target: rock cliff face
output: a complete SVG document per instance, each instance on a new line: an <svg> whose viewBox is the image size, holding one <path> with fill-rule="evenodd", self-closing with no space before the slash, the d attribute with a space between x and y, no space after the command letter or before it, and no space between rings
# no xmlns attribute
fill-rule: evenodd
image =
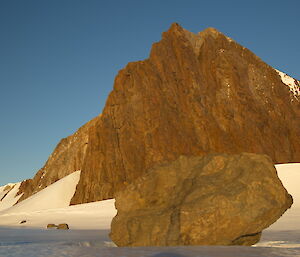
<svg viewBox="0 0 300 257"><path fill-rule="evenodd" d="M112 220L110 238L119 246L159 246L192 245L251 245L258 242L262 231L277 220L292 205L292 198L287 192L278 178L276 170L270 158L264 155L244 153L236 155L212 154L200 157L188 157L182 156L172 162L158 166L136 180L125 189L116 194L116 207L119 213Z"/></svg>
<svg viewBox="0 0 300 257"><path fill-rule="evenodd" d="M82 170L81 177L71 204L90 202L114 197L115 193L144 173L150 168L165 161L173 161L181 155L200 155L211 152L234 153L247 152L268 154L275 163L290 162L300 162L300 96L293 91L290 86L283 83L278 72L266 64L250 51L211 27L198 34L190 33L177 24L173 24L168 31L163 33L161 41L153 44L149 58L143 61L130 63L116 76L113 90L108 97L102 116L85 125L76 140L76 133L61 142L50 157L46 164L33 179L23 183L20 192L24 192L22 199L52 183L56 180L78 169ZM299 84L294 87L299 89Z"/></svg>
<svg viewBox="0 0 300 257"><path fill-rule="evenodd" d="M153 44L149 59L128 64L116 77L113 90L109 96L101 117L89 132L91 141L87 148L82 175L72 202L73 204L98 200L114 197L114 193L156 164L177 159L181 155L200 155L211 152L239 153L244 152L260 153L269 155L275 163L300 162L300 95L295 96L288 86L283 83L279 74L250 51L211 27L196 35L183 29L177 24L173 24L169 30L163 34L160 42Z"/></svg>
<svg viewBox="0 0 300 257"><path fill-rule="evenodd" d="M18 202L19 202L29 197L33 194L45 188L51 184L68 175L77 170L81 170L87 147L89 141L89 137L88 130L95 125L100 116L98 116L92 120L87 123L79 129L72 135L66 138L63 138L56 147L52 154L51 154L43 168L40 169L36 174L33 179L29 179L22 182L19 190L18 195L23 194Z"/></svg>

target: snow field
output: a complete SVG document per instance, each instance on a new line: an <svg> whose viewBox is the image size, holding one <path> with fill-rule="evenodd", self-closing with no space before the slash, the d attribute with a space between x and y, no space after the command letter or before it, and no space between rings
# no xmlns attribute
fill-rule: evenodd
<svg viewBox="0 0 300 257"><path fill-rule="evenodd" d="M77 171L56 182L25 200L13 206L19 197L15 198L14 197L18 189L11 193L11 198L15 200L11 201L8 201L6 205L7 209L3 208L0 212L0 226L25 227L46 228L47 224L52 223L56 224L67 223L71 229L109 229L111 220L116 214L116 210L114 206L114 200L109 200L91 203L69 206L80 178L80 171ZM21 220L26 222L21 224Z"/></svg>

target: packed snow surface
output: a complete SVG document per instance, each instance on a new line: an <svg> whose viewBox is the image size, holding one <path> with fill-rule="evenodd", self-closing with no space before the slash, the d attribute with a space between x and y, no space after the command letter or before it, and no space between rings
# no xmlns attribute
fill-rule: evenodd
<svg viewBox="0 0 300 257"><path fill-rule="evenodd" d="M221 246L211 247L206 246L180 247L151 247L117 248L108 237L111 219L115 216L116 212L114 205L114 200L109 200L72 206L68 206L73 195L81 172L76 172L44 189L21 203L0 212L0 257L47 256L59 257L66 256L101 256L105 257L112 256L129 256L134 257L149 256L153 257L214 256L227 257L231 256L248 257L264 256L277 257L300 256L300 190L298 186L300 179L300 164L282 164L276 166L280 178L287 189L294 199L294 205L279 220L264 232L261 241L253 247L241 247L235 246L225 247ZM72 230L66 231L56 230L45 230L47 223L68 223ZM40 201L48 203L48 207L44 204L38 205ZM20 224L25 219L26 223Z"/></svg>
<svg viewBox="0 0 300 257"><path fill-rule="evenodd" d="M65 207L69 206L72 198L74 194L78 183L80 178L80 171L76 171L54 183L50 185L44 189L33 195L7 210L9 213L13 213L28 212L46 210Z"/></svg>
<svg viewBox="0 0 300 257"><path fill-rule="evenodd" d="M41 228L46 228L47 224L56 224L67 223L71 229L109 229L110 227L111 220L116 214L116 210L114 206L114 200L107 200L98 202L77 205L61 208L55 208L46 210L32 211L24 211L16 212L8 210L0 213L0 226L24 227ZM21 223L22 221L26 221L25 223Z"/></svg>
<svg viewBox="0 0 300 257"><path fill-rule="evenodd" d="M0 226L11 226L30 227L45 228L50 223L58 224L61 223L67 223L71 229L108 229L110 226L111 218L115 216L116 212L114 205L114 200L109 200L98 202L69 206L76 189L80 176L80 171L77 171L56 182L25 200L7 209L0 211ZM20 223L25 220L27 222Z"/></svg>
<svg viewBox="0 0 300 257"><path fill-rule="evenodd" d="M295 231L290 233L273 231L266 234L262 239L262 246L253 247L237 246L189 246L167 247L115 247L108 237L109 230L72 230L66 231L58 230L22 229L0 228L0 257L94 257L170 257L245 257L300 257L300 233Z"/></svg>

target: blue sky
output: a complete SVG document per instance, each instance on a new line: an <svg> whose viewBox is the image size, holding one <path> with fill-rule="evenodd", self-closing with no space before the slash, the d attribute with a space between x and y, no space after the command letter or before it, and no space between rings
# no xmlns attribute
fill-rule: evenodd
<svg viewBox="0 0 300 257"><path fill-rule="evenodd" d="M163 31L167 30L172 22L177 22L190 31L197 32L209 27L214 27L251 50L269 64L295 77L300 79L300 21L299 16L300 0L266 0L262 1L222 0L199 1L187 0L125 0L101 0L0 0L0 7L0 146L0 185L32 177L39 168L41 168L60 139L69 135L86 122L101 112L108 94L112 89L114 78L118 71L129 62L144 59L148 56L152 43L159 40Z"/></svg>

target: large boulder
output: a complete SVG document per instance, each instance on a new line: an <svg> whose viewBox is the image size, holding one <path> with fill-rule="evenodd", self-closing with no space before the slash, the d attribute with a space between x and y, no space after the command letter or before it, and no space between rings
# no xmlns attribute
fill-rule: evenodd
<svg viewBox="0 0 300 257"><path fill-rule="evenodd" d="M212 154L201 157L188 157L182 156L176 160L153 169L130 185L123 191L119 192L116 197L116 207L118 212L111 225L111 239L119 246L163 246L186 245L252 245L258 241L262 231L277 220L292 204L292 198L283 186L279 178L270 158L265 155L243 153L238 155Z"/></svg>

